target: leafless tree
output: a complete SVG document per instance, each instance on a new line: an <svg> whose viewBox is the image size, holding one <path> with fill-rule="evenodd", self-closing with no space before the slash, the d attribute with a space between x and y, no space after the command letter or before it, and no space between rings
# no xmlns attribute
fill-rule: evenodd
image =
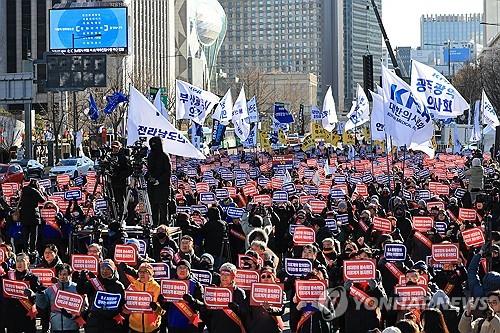
<svg viewBox="0 0 500 333"><path fill-rule="evenodd" d="M500 109L500 47L499 46L483 51L479 65L481 76L481 81L483 87L498 116ZM500 131L497 127L495 142L495 146L498 152L500 145Z"/></svg>

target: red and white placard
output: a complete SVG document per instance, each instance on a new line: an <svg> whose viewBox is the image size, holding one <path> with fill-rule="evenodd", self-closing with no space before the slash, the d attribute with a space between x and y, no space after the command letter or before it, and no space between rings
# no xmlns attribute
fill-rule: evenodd
<svg viewBox="0 0 500 333"><path fill-rule="evenodd" d="M84 301L84 299L82 295L61 290L57 290L54 303L57 308L66 310L70 313L72 313L76 315L80 314Z"/></svg>
<svg viewBox="0 0 500 333"><path fill-rule="evenodd" d="M135 265L136 264L137 256L137 250L134 246L128 245L115 245L114 262L119 263L123 262L123 263Z"/></svg>
<svg viewBox="0 0 500 333"><path fill-rule="evenodd" d="M183 299L183 296L189 292L188 281L180 280L161 280L161 293L167 301L178 301Z"/></svg>
<svg viewBox="0 0 500 333"><path fill-rule="evenodd" d="M235 280L236 285L241 288L245 290L250 290L251 288L252 283L260 282L259 281L259 273L256 271L250 270L238 269L236 273Z"/></svg>
<svg viewBox="0 0 500 333"><path fill-rule="evenodd" d="M98 272L98 260L96 257L88 255L83 255L75 254L71 256L71 265L74 271L78 271L87 270L95 274L99 273Z"/></svg>
<svg viewBox="0 0 500 333"><path fill-rule="evenodd" d="M206 286L204 289L204 301L208 309L218 309L227 308L228 304L232 302L232 292L229 288L210 287Z"/></svg>
<svg viewBox="0 0 500 333"><path fill-rule="evenodd" d="M124 308L130 312L140 312L138 313L151 312L152 310L149 304L154 300L151 294L147 292L141 292L131 291L125 290L125 303Z"/></svg>
<svg viewBox="0 0 500 333"><path fill-rule="evenodd" d="M326 287L324 281L314 280L296 280L295 282L296 296L299 301L321 301L326 299Z"/></svg>
<svg viewBox="0 0 500 333"><path fill-rule="evenodd" d="M283 303L283 287L282 285L266 283L254 283L251 285L250 298L250 305L259 305L266 304L277 305L281 306Z"/></svg>
<svg viewBox="0 0 500 333"><path fill-rule="evenodd" d="M315 230L309 227L299 226L295 228L293 236L293 241L295 245L304 245L313 244L315 241Z"/></svg>
<svg viewBox="0 0 500 333"><path fill-rule="evenodd" d="M343 268L344 280L357 281L364 281L372 279L375 279L376 275L376 265L374 260L370 260L366 259L367 260L345 260Z"/></svg>

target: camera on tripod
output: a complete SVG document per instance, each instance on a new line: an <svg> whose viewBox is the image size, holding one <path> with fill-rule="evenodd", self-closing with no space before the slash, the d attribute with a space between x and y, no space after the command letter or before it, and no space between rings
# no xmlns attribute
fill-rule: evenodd
<svg viewBox="0 0 500 333"><path fill-rule="evenodd" d="M147 138L141 138L132 145L127 147L129 150L129 154L130 160L133 170L133 172L138 173L142 173L145 162L146 156L147 158L148 148L144 144Z"/></svg>

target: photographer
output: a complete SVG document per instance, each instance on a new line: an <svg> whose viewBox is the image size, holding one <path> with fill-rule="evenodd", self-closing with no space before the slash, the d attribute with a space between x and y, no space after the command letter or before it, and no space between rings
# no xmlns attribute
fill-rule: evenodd
<svg viewBox="0 0 500 333"><path fill-rule="evenodd" d="M122 144L118 141L114 141L111 146L112 149L111 154L112 168L112 172L110 181L114 195L115 202L117 203L118 212L119 216L123 213L123 206L126 194L127 180L131 173L131 167L129 162L122 147Z"/></svg>
<svg viewBox="0 0 500 333"><path fill-rule="evenodd" d="M163 224L169 225L169 221L167 221L167 209L170 198L170 190L171 164L169 156L163 152L161 137L153 137L149 140L150 152L147 158L148 178L148 192L152 213L153 225L156 226Z"/></svg>

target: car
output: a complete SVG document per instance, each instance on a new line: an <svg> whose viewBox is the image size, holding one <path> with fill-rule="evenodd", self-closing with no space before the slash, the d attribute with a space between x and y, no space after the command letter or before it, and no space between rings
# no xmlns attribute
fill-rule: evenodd
<svg viewBox="0 0 500 333"><path fill-rule="evenodd" d="M24 174L23 170L21 166L17 164L0 164L0 184L5 183L22 183L24 179Z"/></svg>
<svg viewBox="0 0 500 333"><path fill-rule="evenodd" d="M66 174L73 178L75 178L81 175L86 175L88 171L95 170L94 162L90 158L86 157L80 157L76 158L69 158L61 160L56 166L52 167L49 171L49 177L55 177L58 175Z"/></svg>
<svg viewBox="0 0 500 333"><path fill-rule="evenodd" d="M35 177L42 178L44 174L44 165L35 160L29 159L20 159L22 160L17 160L11 161L12 164L16 164L20 165L23 169L25 176L25 178Z"/></svg>

